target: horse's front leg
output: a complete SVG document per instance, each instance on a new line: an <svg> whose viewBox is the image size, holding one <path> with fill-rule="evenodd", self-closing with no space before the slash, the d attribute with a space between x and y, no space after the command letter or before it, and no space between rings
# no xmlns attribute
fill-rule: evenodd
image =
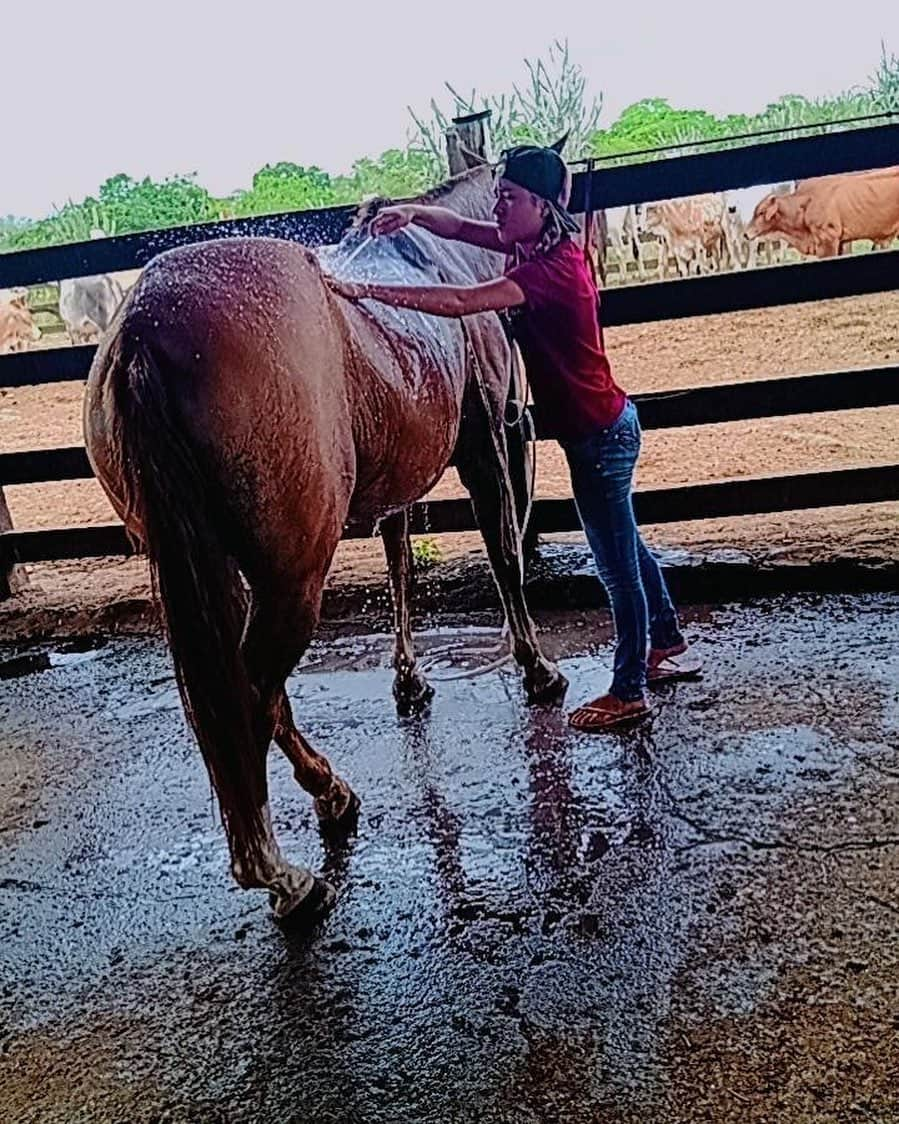
<svg viewBox="0 0 899 1124"><path fill-rule="evenodd" d="M507 463L505 436L500 425L489 418L477 391L469 387L469 399L465 413L465 421L455 459L461 480L470 494L512 637L514 656L525 672L525 685L529 701L533 703L561 703L569 684L556 665L543 656L525 600L521 536L515 510L515 500Z"/></svg>
<svg viewBox="0 0 899 1124"><path fill-rule="evenodd" d="M422 710L433 696L433 690L418 669L412 640L410 606L413 569L413 560L410 540L408 511L404 510L383 520L380 527L387 562L394 617L395 640L394 657L395 676L393 690L398 712L403 716Z"/></svg>

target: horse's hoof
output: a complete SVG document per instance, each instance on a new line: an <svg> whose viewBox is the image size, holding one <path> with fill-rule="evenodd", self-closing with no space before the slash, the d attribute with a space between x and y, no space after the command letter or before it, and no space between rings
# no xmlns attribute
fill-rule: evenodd
<svg viewBox="0 0 899 1124"><path fill-rule="evenodd" d="M335 813L333 802L326 802L322 796L317 799L314 806L319 819L319 828L322 835L329 840L344 840L357 833L358 819L361 802L354 792L347 786L348 800L342 808Z"/></svg>
<svg viewBox="0 0 899 1124"><path fill-rule="evenodd" d="M395 680L393 690L398 716L407 717L421 713L428 707L434 695L434 689L421 675L417 675L403 680Z"/></svg>
<svg viewBox="0 0 899 1124"><path fill-rule="evenodd" d="M311 928L327 914L336 904L337 892L328 882L316 877L310 890L300 901L286 912L279 912L277 895L270 894L269 901L278 923L290 932L300 932Z"/></svg>
<svg viewBox="0 0 899 1124"><path fill-rule="evenodd" d="M569 684L567 679L554 664L547 663L539 668L525 680L527 700L530 705L538 705L547 706L560 705L563 701Z"/></svg>

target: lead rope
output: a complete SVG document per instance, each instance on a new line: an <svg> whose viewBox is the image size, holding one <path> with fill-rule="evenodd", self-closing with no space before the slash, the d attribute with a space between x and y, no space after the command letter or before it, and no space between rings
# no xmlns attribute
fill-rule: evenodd
<svg viewBox="0 0 899 1124"><path fill-rule="evenodd" d="M535 494L536 470L536 434L532 415L527 406L529 387L527 376L520 353L513 339L509 335L511 373L509 386L521 384L522 398L514 400L519 407L514 419L504 421L508 429L518 429L521 433L521 439L530 446L530 476L526 506L519 529L523 543L531 517ZM515 376L520 374L520 379Z"/></svg>

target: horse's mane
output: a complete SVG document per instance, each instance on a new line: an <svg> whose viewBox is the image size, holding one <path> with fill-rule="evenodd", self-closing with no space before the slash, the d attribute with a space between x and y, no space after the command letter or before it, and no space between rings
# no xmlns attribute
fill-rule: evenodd
<svg viewBox="0 0 899 1124"><path fill-rule="evenodd" d="M432 205L445 200L460 188L466 186L486 171L488 165L482 165L465 171L437 185L420 195L401 201L425 205ZM352 230L366 227L383 208L399 201L383 197L377 197L364 202L357 210L352 223Z"/></svg>

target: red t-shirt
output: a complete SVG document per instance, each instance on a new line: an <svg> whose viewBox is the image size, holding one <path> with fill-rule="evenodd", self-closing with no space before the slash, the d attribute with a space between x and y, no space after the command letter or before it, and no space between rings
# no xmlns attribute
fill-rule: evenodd
<svg viewBox="0 0 899 1124"><path fill-rule="evenodd" d="M598 294L581 250L571 239L565 239L546 253L506 269L506 276L515 281L525 295L526 303L512 310L513 333L521 351L541 421L541 433L562 440L579 440L615 423L626 403L626 395L615 383L603 346L598 317Z"/></svg>

